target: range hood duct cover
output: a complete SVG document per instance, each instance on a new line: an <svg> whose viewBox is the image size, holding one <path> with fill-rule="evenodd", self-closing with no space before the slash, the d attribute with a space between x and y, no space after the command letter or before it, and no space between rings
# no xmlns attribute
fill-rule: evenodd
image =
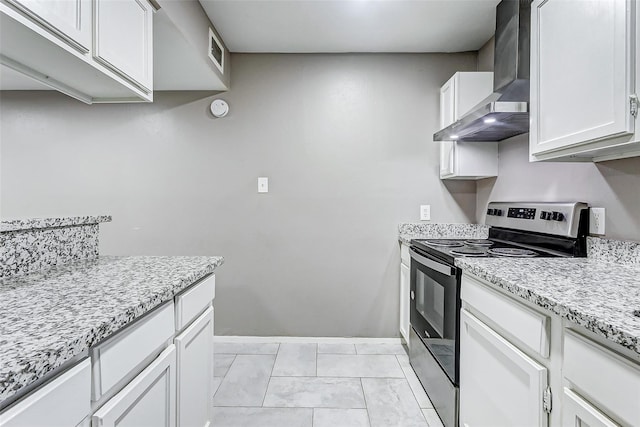
<svg viewBox="0 0 640 427"><path fill-rule="evenodd" d="M529 81L530 59L530 0L502 0L496 8L495 56L494 61L494 92L456 122L434 134L434 141L498 141L529 132L529 119L528 106L530 86Z"/></svg>

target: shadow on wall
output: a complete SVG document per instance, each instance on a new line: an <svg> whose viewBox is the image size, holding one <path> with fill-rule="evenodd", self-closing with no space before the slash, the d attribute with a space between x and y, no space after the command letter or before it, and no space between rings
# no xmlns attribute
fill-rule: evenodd
<svg viewBox="0 0 640 427"><path fill-rule="evenodd" d="M604 181L608 186L611 193L611 197L618 205L616 208L616 222L630 225L629 233L631 233L629 237L622 235L618 238L627 239L631 239L640 241L640 157L639 157L596 163L597 170L602 176ZM607 216L606 227L613 220L611 216Z"/></svg>
<svg viewBox="0 0 640 427"><path fill-rule="evenodd" d="M456 180L452 180L440 180L441 184L446 188L447 192L451 195L451 199L455 202L456 206L463 211L467 217L471 219L475 217L475 212L470 207L468 200L469 196L476 193L476 181Z"/></svg>

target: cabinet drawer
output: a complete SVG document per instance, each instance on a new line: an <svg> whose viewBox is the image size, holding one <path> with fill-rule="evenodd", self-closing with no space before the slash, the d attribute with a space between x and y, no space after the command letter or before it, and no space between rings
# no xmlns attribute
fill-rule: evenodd
<svg viewBox="0 0 640 427"><path fill-rule="evenodd" d="M91 366L90 359L86 359L50 382L44 385L4 412L0 414L0 427L28 427L45 425L50 426L72 426L81 422L91 411L90 391L91 387Z"/></svg>
<svg viewBox="0 0 640 427"><path fill-rule="evenodd" d="M570 330L566 330L564 336L563 376L572 384L571 388L575 389L614 419L618 419L626 424L636 426L640 425L640 366L589 340Z"/></svg>
<svg viewBox="0 0 640 427"><path fill-rule="evenodd" d="M565 387L563 392L562 423L563 426L578 426L601 427L618 427L620 426L612 421L598 410L592 406L578 395Z"/></svg>
<svg viewBox="0 0 640 427"><path fill-rule="evenodd" d="M171 345L141 373L136 377L120 392L99 409L92 417L92 427L137 427L142 426L175 427L176 423L175 412L176 351L175 346Z"/></svg>
<svg viewBox="0 0 640 427"><path fill-rule="evenodd" d="M549 317L533 311L514 300L501 294L469 276L463 275L461 297L463 301L475 311L480 313L493 322L501 329L511 335L533 351L545 358L549 358Z"/></svg>
<svg viewBox="0 0 640 427"><path fill-rule="evenodd" d="M172 337L174 332L174 303L170 302L104 342L92 349L93 371L94 382L93 387L93 400L97 400L115 387L125 378L135 373L143 368L143 363L155 353L160 351Z"/></svg>
<svg viewBox="0 0 640 427"><path fill-rule="evenodd" d="M175 330L181 330L186 326L207 308L215 296L215 275L212 275L175 297Z"/></svg>
<svg viewBox="0 0 640 427"><path fill-rule="evenodd" d="M409 246L405 244L401 244L401 263L407 265L405 266L410 266L411 262L410 254L409 250Z"/></svg>

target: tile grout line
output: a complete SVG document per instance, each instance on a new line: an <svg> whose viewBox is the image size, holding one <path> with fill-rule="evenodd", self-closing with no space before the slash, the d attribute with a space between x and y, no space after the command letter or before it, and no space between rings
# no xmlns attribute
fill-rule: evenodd
<svg viewBox="0 0 640 427"><path fill-rule="evenodd" d="M315 362L315 377L318 377L318 343L316 343ZM315 415L315 410L314 413Z"/></svg>
<svg viewBox="0 0 640 427"><path fill-rule="evenodd" d="M373 426L372 425L367 402L366 395L364 391L364 387L363 385L362 378L359 378L360 380L361 389L363 394L363 398L365 403L365 409L367 413L367 418L369 423L369 427Z"/></svg>
<svg viewBox="0 0 640 427"><path fill-rule="evenodd" d="M407 377L404 369L400 363L399 358L398 360L398 364L399 362L402 371L405 376L405 380L406 380L412 395L413 396L420 411L425 419L426 421L426 417L425 417L423 412L422 411L423 408L421 407L415 392L411 386Z"/></svg>
<svg viewBox="0 0 640 427"><path fill-rule="evenodd" d="M269 378L260 407L264 407L264 401L265 403L267 393L270 385L273 372L276 363L278 352L279 354L280 347L280 343L277 343L277 350L273 363Z"/></svg>

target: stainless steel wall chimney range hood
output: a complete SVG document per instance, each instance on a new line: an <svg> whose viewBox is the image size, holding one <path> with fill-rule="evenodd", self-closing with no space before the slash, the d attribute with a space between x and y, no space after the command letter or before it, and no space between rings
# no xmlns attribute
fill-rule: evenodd
<svg viewBox="0 0 640 427"><path fill-rule="evenodd" d="M495 39L494 78L494 92L456 122L434 134L434 141L499 141L529 131L529 114L528 110L529 92L530 32L530 0L502 0L497 7Z"/></svg>

